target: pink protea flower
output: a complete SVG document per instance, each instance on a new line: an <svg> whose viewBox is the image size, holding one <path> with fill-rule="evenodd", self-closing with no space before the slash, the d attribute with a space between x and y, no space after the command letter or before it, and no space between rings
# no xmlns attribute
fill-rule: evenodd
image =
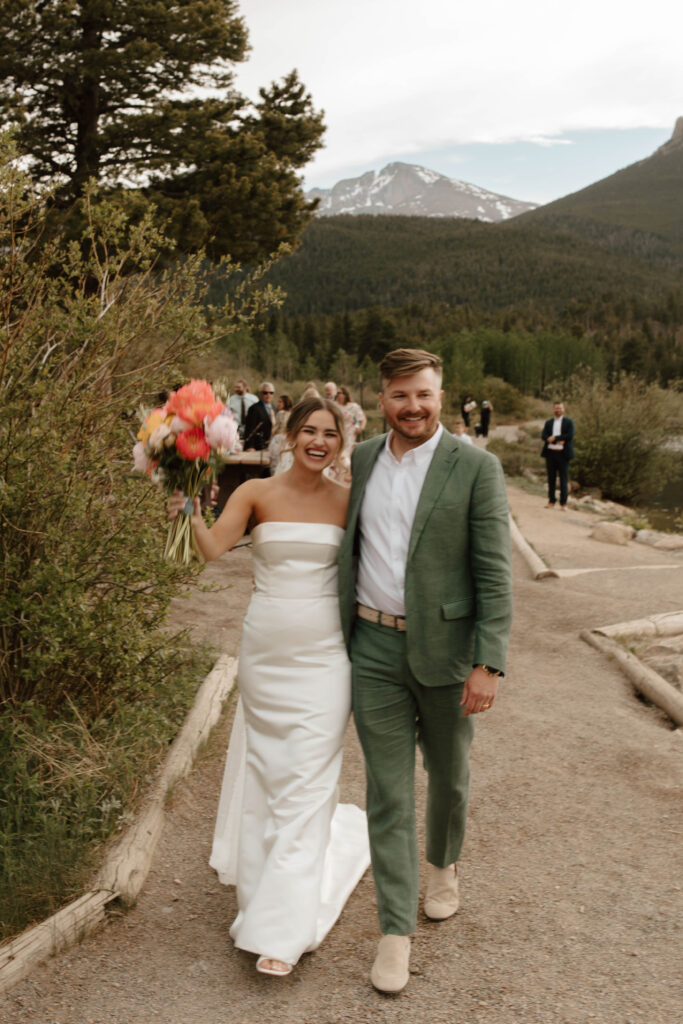
<svg viewBox="0 0 683 1024"><path fill-rule="evenodd" d="M203 430L198 427L187 430L177 435L176 442L176 451L184 458L191 461L199 459L208 459L211 451Z"/></svg>
<svg viewBox="0 0 683 1024"><path fill-rule="evenodd" d="M166 404L166 412L177 416L194 427L201 427L205 420L213 421L224 409L223 403L217 400L209 383L202 380L192 379L190 383L171 393Z"/></svg>
<svg viewBox="0 0 683 1024"><path fill-rule="evenodd" d="M207 441L211 448L230 452L234 446L237 436L237 424L233 418L232 413L228 412L218 416L210 422L207 417L204 423L204 430Z"/></svg>

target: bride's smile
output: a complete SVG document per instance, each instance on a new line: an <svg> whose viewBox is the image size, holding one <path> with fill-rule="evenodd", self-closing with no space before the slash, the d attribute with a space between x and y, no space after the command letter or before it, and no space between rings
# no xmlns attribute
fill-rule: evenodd
<svg viewBox="0 0 683 1024"><path fill-rule="evenodd" d="M315 469L324 468L332 462L339 452L341 444L341 438L334 420L334 416L329 411L322 409L312 413L297 434L294 446L295 460L298 452L302 464L312 468L311 464L315 463Z"/></svg>

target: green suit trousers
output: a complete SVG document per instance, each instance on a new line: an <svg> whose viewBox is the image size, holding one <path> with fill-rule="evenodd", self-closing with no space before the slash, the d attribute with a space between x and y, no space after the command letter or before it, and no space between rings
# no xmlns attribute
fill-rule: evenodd
<svg viewBox="0 0 683 1024"><path fill-rule="evenodd" d="M470 774L469 749L474 732L472 718L464 716L460 704L464 683L424 687L408 668L405 633L357 618L351 644L354 719L366 762L368 823L380 927L383 934L409 935L417 925L419 874L414 791L415 745L419 742L429 779L426 821L426 859L441 868L459 860L465 833Z"/></svg>

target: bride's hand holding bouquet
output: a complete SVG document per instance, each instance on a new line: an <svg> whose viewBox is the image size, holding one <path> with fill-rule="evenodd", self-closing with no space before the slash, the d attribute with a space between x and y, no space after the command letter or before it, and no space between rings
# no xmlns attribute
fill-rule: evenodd
<svg viewBox="0 0 683 1024"><path fill-rule="evenodd" d="M192 525L192 515L201 517L200 493L215 477L223 466L226 455L234 448L237 437L237 425L230 412L216 396L207 381L194 380L171 393L164 406L155 409L145 417L133 450L135 468L145 473L173 496L169 504L170 525L164 555L169 561L188 565L194 557L201 558L196 542Z"/></svg>

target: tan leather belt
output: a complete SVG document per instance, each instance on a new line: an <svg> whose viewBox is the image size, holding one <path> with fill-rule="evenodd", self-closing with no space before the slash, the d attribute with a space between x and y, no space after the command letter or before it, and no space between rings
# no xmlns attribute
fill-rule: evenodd
<svg viewBox="0 0 683 1024"><path fill-rule="evenodd" d="M406 618L379 611L359 603L356 606L356 612L357 616L367 621L382 625L396 630L402 632L406 632Z"/></svg>

